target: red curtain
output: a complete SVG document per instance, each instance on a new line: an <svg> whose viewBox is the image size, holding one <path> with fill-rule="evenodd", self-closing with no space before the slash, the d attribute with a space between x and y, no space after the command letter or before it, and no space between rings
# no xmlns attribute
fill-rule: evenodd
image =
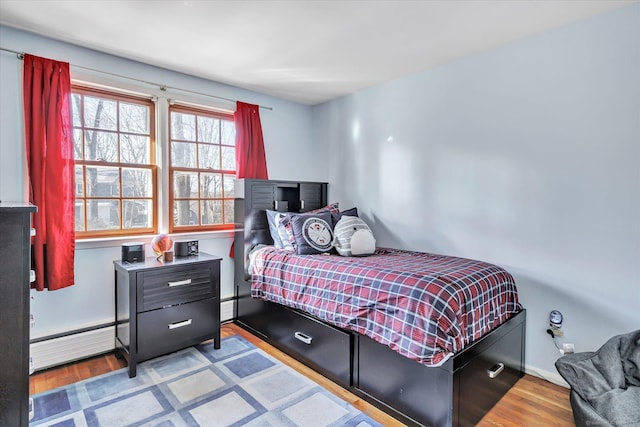
<svg viewBox="0 0 640 427"><path fill-rule="evenodd" d="M268 179L263 137L258 105L249 104L238 101L234 118L236 133L236 173L238 179L245 178L264 179Z"/></svg>
<svg viewBox="0 0 640 427"><path fill-rule="evenodd" d="M236 178L268 179L266 160L263 137L258 105L249 104L237 101L236 111L234 115L234 119L236 134ZM230 257L234 258L234 243L230 249Z"/></svg>
<svg viewBox="0 0 640 427"><path fill-rule="evenodd" d="M38 211L33 215L33 225L37 233L32 241L33 263L37 280L31 285L38 290L54 290L66 287L74 284L74 256L75 252L74 209L75 202L73 144L70 108L71 89L69 64L26 54L24 58L24 111L26 150L29 180L30 202L37 206Z"/></svg>

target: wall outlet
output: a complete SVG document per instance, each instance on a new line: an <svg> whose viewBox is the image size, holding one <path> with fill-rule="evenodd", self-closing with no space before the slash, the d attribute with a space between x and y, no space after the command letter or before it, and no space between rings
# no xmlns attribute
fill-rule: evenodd
<svg viewBox="0 0 640 427"><path fill-rule="evenodd" d="M571 354L575 352L575 348L573 343L563 343L562 347L563 353L564 354Z"/></svg>
<svg viewBox="0 0 640 427"><path fill-rule="evenodd" d="M562 337L563 335L563 330L559 328L556 328L552 327L548 329L547 328L547 333L549 333L553 338Z"/></svg>

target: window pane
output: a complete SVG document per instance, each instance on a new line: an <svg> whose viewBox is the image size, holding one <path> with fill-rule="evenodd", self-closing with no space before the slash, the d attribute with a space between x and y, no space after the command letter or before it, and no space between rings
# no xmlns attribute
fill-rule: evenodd
<svg viewBox="0 0 640 427"><path fill-rule="evenodd" d="M174 198L198 198L198 173L182 172L174 172Z"/></svg>
<svg viewBox="0 0 640 427"><path fill-rule="evenodd" d="M96 200L87 200L87 231L98 230L102 230L119 229L120 225L119 217L120 207L118 200Z"/></svg>
<svg viewBox="0 0 640 427"><path fill-rule="evenodd" d="M123 228L127 229L134 228L148 228L152 227L152 209L150 200L123 200Z"/></svg>
<svg viewBox="0 0 640 427"><path fill-rule="evenodd" d="M233 121L223 120L221 124L222 130L221 144L228 145L235 145L235 125Z"/></svg>
<svg viewBox="0 0 640 427"><path fill-rule="evenodd" d="M84 220L84 201L80 199L75 201L75 231L80 232L85 231L84 226L85 221Z"/></svg>
<svg viewBox="0 0 640 427"><path fill-rule="evenodd" d="M222 197L229 198L233 198L234 196L234 190L235 186L234 183L235 179L235 175L229 175L225 174L223 179L224 179L223 185L224 189L224 196Z"/></svg>
<svg viewBox="0 0 640 427"><path fill-rule="evenodd" d="M202 220L202 225L219 224L223 222L222 201L218 200L202 200L201 204Z"/></svg>
<svg viewBox="0 0 640 427"><path fill-rule="evenodd" d="M85 131L85 160L96 160L113 162L117 161L117 156L118 152L117 145L116 134L110 132L92 131Z"/></svg>
<svg viewBox="0 0 640 427"><path fill-rule="evenodd" d="M203 144L199 144L199 168L204 169L213 169L220 170L220 145Z"/></svg>
<svg viewBox="0 0 640 427"><path fill-rule="evenodd" d="M149 155L150 140L147 136L123 134L122 133L120 143L120 162L125 163L150 164L150 153Z"/></svg>
<svg viewBox="0 0 640 427"><path fill-rule="evenodd" d="M119 173L118 168L108 167L93 167L87 166L86 171L86 188L87 196L94 197L119 197Z"/></svg>
<svg viewBox="0 0 640 427"><path fill-rule="evenodd" d="M198 116L198 142L204 142L219 143L220 131L220 120L215 118Z"/></svg>
<svg viewBox="0 0 640 427"><path fill-rule="evenodd" d="M117 102L110 100L88 96L84 96L84 124L86 127L103 129L108 130L116 130L117 116L117 109L116 111Z"/></svg>
<svg viewBox="0 0 640 427"><path fill-rule="evenodd" d="M175 167L188 167L195 168L196 164L195 158L196 156L196 144L188 143L172 142L171 147L171 165Z"/></svg>
<svg viewBox="0 0 640 427"><path fill-rule="evenodd" d="M233 223L234 182L236 165L235 144L235 126L233 120L222 118L216 113L206 111L180 112L179 108L170 107L171 126L176 128L170 131L171 159L170 169L172 189L173 209L172 226L207 226L224 224L225 216L229 216L228 223ZM228 177L223 171L230 171ZM196 144L192 143L195 134Z"/></svg>
<svg viewBox="0 0 640 427"><path fill-rule="evenodd" d="M75 196L78 197L83 197L84 195L83 186L84 188L83 171L83 167L81 166L75 166Z"/></svg>
<svg viewBox="0 0 640 427"><path fill-rule="evenodd" d="M174 224L178 226L199 225L197 212L198 206L198 201L174 201Z"/></svg>
<svg viewBox="0 0 640 427"><path fill-rule="evenodd" d="M73 126L78 127L82 126L82 123L80 114L81 110L81 104L82 96L79 94L72 94L72 105L71 103L72 112Z"/></svg>
<svg viewBox="0 0 640 427"><path fill-rule="evenodd" d="M74 145L74 159L78 160L82 160L83 158L83 141L82 137L83 133L81 129L74 129L73 131Z"/></svg>
<svg viewBox="0 0 640 427"><path fill-rule="evenodd" d="M75 170L76 224L77 238L119 234L137 229L152 230L156 221L156 184L157 178L152 143L155 137L152 125L154 114L154 105L150 100L122 95L114 92L109 95L98 93L89 88L74 86L71 102L73 126Z"/></svg>
<svg viewBox="0 0 640 427"><path fill-rule="evenodd" d="M228 224L230 224L234 223L234 202L229 200L225 200L224 203L224 222Z"/></svg>
<svg viewBox="0 0 640 427"><path fill-rule="evenodd" d="M129 132L145 134L149 134L149 111L148 107L136 104L121 102L120 105L120 132Z"/></svg>
<svg viewBox="0 0 640 427"><path fill-rule="evenodd" d="M152 197L152 171L147 169L136 169L122 168L122 197Z"/></svg>
<svg viewBox="0 0 640 427"><path fill-rule="evenodd" d="M175 139L191 141L195 141L195 115L189 114L171 112L171 139Z"/></svg>
<svg viewBox="0 0 640 427"><path fill-rule="evenodd" d="M222 197L222 175L217 173L216 174L206 173L200 173L200 180L201 190L200 197L203 198L207 198Z"/></svg>
<svg viewBox="0 0 640 427"><path fill-rule="evenodd" d="M236 166L235 147L226 147L222 146L222 170L235 170Z"/></svg>

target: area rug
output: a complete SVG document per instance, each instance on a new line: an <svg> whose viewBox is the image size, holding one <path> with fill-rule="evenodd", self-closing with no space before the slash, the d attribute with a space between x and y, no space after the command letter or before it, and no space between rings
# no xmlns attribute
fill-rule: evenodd
<svg viewBox="0 0 640 427"><path fill-rule="evenodd" d="M30 426L87 427L161 426L166 427L193 426L351 426L364 427L381 425L372 419L302 375L256 347L241 337L233 336L223 340L219 350L213 350L213 343L206 343L138 364L136 377L130 379L126 368L33 396L35 414Z"/></svg>

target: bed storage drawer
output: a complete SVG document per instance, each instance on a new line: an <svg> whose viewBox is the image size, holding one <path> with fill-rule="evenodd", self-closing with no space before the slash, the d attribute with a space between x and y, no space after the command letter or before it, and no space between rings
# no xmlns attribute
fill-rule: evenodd
<svg viewBox="0 0 640 427"><path fill-rule="evenodd" d="M140 360L144 360L197 344L216 335L217 320L217 297L146 312L138 314L138 356Z"/></svg>
<svg viewBox="0 0 640 427"><path fill-rule="evenodd" d="M524 355L524 323L518 323L497 340L488 344L485 349L480 346L473 346L469 362L454 372L454 386L453 405L454 425L461 426L475 426L482 418L519 379L522 375Z"/></svg>
<svg viewBox="0 0 640 427"><path fill-rule="evenodd" d="M359 336L357 388L371 397L391 408L411 420L421 420L425 425L438 426L451 426L451 395L453 391L453 380L452 373L443 367L428 367L412 360L401 356L390 348L377 342L367 336Z"/></svg>
<svg viewBox="0 0 640 427"><path fill-rule="evenodd" d="M319 371L324 375L345 386L351 386L351 344L352 336L348 333L320 322L300 313L278 305L268 303L270 307L267 335L276 345Z"/></svg>
<svg viewBox="0 0 640 427"><path fill-rule="evenodd" d="M429 367L406 358L399 358L397 353L365 336L358 337L358 352L357 375L354 379L356 388L400 414L400 418L406 417L418 424L442 427L475 426L512 385L523 375L525 315L523 311L480 340L473 346L451 358L440 367ZM393 369L385 368L393 365Z"/></svg>

